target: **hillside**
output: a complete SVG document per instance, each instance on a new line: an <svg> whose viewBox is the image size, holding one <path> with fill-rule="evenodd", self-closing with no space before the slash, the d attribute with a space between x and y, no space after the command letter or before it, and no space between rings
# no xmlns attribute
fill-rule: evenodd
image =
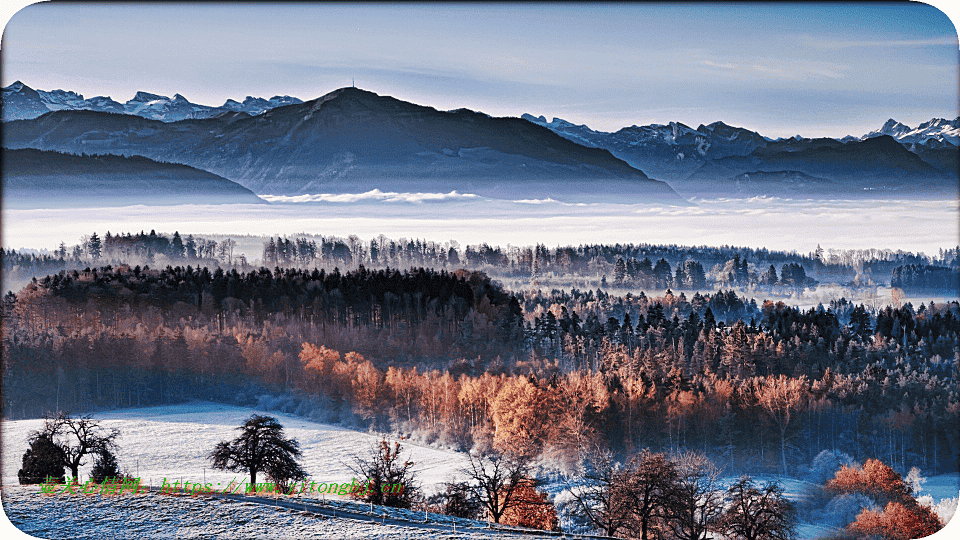
<svg viewBox="0 0 960 540"><path fill-rule="evenodd" d="M274 507L268 499L256 502L208 497L171 497L154 493L116 497L39 497L37 486L19 487L16 472L30 432L42 426L42 420L6 421L2 423L4 510L10 519L24 531L43 538L51 529L51 516L56 516L56 531L72 538L96 538L113 537L115 519L123 520L125 534L139 538L168 538L189 531L201 537L224 535L261 538L274 537L279 529L292 537L365 538L484 538L496 533L482 529L486 524L459 519L455 535L450 517L431 514L430 523L418 524L424 513L376 507L370 517L368 505L349 502L346 497L310 495L290 497L294 508ZM241 474L212 470L206 455L218 441L235 437L235 428L253 413L274 415L284 427L286 435L298 439L304 454L304 467L315 482L350 482L352 473L346 466L354 453L366 451L379 436L309 421L287 414L202 402L100 413L95 416L106 426L121 429L119 458L122 465L146 484L161 485L162 478L227 484ZM403 446L416 463L423 486L434 492L464 461L460 454L407 443ZM107 513L112 519L89 519ZM387 523L380 515L388 511ZM89 466L80 470L85 477Z"/></svg>
<svg viewBox="0 0 960 540"><path fill-rule="evenodd" d="M952 181L945 175L908 150L891 136L884 135L863 140L840 143L831 139L771 143L765 147L756 149L747 156L732 156L716 160L717 165L738 174L756 172L794 171L840 183L846 187L872 191L904 191L934 190L950 187L956 190L956 177ZM699 170L690 179L703 179L709 175Z"/></svg>
<svg viewBox="0 0 960 540"><path fill-rule="evenodd" d="M2 153L5 205L15 208L29 208L71 206L118 206L134 204L156 205L171 204L266 203L249 190L225 178L185 165L158 162L141 156L77 155L31 149L12 150L4 149Z"/></svg>

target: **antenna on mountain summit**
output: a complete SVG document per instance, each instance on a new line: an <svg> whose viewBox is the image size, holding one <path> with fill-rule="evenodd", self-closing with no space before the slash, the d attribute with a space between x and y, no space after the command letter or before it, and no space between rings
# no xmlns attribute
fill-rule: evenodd
<svg viewBox="0 0 960 540"><path fill-rule="evenodd" d="M355 88L356 88L355 83L355 79L352 78L352 87Z"/></svg>

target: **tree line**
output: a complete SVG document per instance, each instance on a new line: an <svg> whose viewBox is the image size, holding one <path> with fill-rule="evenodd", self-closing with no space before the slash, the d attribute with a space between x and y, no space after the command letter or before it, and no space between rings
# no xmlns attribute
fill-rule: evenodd
<svg viewBox="0 0 960 540"><path fill-rule="evenodd" d="M667 288L694 290L724 286L801 289L816 286L818 282L844 283L849 286L896 282L910 287L942 287L956 289L956 272L960 265L960 247L931 256L891 250L821 250L808 254L729 246L720 247L632 244L560 246L553 248L542 245L504 248L487 244L461 246L455 241L441 243L418 239L391 239L381 235L366 242L354 235L344 238L318 236L270 238L264 243L260 263L266 266L352 270L363 266L370 269L420 267L453 270L460 268L485 271L490 276L528 280L535 284L581 278L605 288L612 286L663 290ZM250 270L247 255L235 253L236 241L229 238L217 240L174 232L172 236L152 230L148 233L90 234L70 249L63 243L49 256L3 250L3 270L11 276L38 276L62 269L80 269L90 265L187 264ZM944 278L942 268L954 273ZM31 257L43 260L41 268Z"/></svg>

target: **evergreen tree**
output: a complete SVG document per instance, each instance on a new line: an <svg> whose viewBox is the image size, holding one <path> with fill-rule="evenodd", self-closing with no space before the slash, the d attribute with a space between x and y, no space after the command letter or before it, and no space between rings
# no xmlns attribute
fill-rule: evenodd
<svg viewBox="0 0 960 540"><path fill-rule="evenodd" d="M197 258L197 245L196 241L192 235L189 235L186 240L184 244L185 250L185 254L187 258L192 260Z"/></svg>
<svg viewBox="0 0 960 540"><path fill-rule="evenodd" d="M28 449L22 457L22 467L18 472L19 483L23 485L44 483L48 477L59 483L65 483L65 469L67 465L67 457L63 449L55 443L47 433L38 433L31 441Z"/></svg>
<svg viewBox="0 0 960 540"><path fill-rule="evenodd" d="M777 274L774 265L771 264L768 269L764 274L761 279L761 283L768 285L775 285L778 281Z"/></svg>
<svg viewBox="0 0 960 540"><path fill-rule="evenodd" d="M678 264L675 274L674 283L677 288L682 288L688 284L688 279L685 271L682 264Z"/></svg>
<svg viewBox="0 0 960 540"><path fill-rule="evenodd" d="M626 274L626 264L623 258L618 257L614 266L614 282L618 285L622 285L624 281Z"/></svg>
<svg viewBox="0 0 960 540"><path fill-rule="evenodd" d="M97 453L97 457L90 473L91 479L96 483L101 484L107 479L111 478L116 479L122 476L116 457L109 450L104 448Z"/></svg>
<svg viewBox="0 0 960 540"><path fill-rule="evenodd" d="M97 260L101 257L102 251L102 245L101 241L95 231L89 239L86 246L88 253L92 259Z"/></svg>
<svg viewBox="0 0 960 540"><path fill-rule="evenodd" d="M277 246L272 237L271 237L268 243L265 245L263 255L263 265L271 265L277 263Z"/></svg>
<svg viewBox="0 0 960 540"><path fill-rule="evenodd" d="M672 275L672 270L669 263L665 259L661 258L656 264L653 270L654 277L658 280L657 286L661 287L668 287L671 285Z"/></svg>

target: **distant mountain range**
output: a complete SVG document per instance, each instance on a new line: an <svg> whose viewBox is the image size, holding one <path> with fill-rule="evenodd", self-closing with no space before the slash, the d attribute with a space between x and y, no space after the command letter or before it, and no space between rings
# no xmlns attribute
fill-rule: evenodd
<svg viewBox="0 0 960 540"><path fill-rule="evenodd" d="M924 144L929 141L948 142L956 147L960 142L960 116L956 119L950 120L938 118L922 123L916 128L911 128L893 119L889 119L879 130L873 131L861 137L860 140L885 135L892 136L900 142L906 144Z"/></svg>
<svg viewBox="0 0 960 540"><path fill-rule="evenodd" d="M914 129L890 119L881 129L858 138L849 136L842 139L797 137L773 140L756 132L718 122L693 128L674 122L664 125L631 126L611 133L598 131L557 118L549 122L545 118L524 114L522 118L547 128L568 139L591 147L608 149L616 156L654 177L666 180L684 196L728 196L735 185L739 194L794 196L842 196L887 194L931 196L955 196L958 182L958 139L960 120L933 119Z"/></svg>
<svg viewBox="0 0 960 540"><path fill-rule="evenodd" d="M219 176L181 164L162 163L139 156L129 157L110 155L76 155L32 149L9 150L5 148L2 153L5 206L15 208L43 208L95 206L122 206L136 204L159 205L177 204L266 203L248 189Z"/></svg>
<svg viewBox="0 0 960 540"><path fill-rule="evenodd" d="M45 91L33 89L18 81L2 89L3 111L3 121L35 118L52 111L71 110L86 110L134 115L150 119L168 122L190 119L215 117L228 113L245 113L251 115L258 115L277 106L302 103L300 99L288 96L274 96L268 100L263 98L247 97L242 103L229 99L220 107L205 106L192 103L180 94L175 94L173 98L140 91L130 100L122 104L108 97L102 96L86 99L80 94L70 91L61 90Z"/></svg>
<svg viewBox="0 0 960 540"><path fill-rule="evenodd" d="M257 193L281 195L360 192L375 189L406 192L466 192L499 198L554 198L558 200L617 200L683 203L677 192L685 196L761 195L817 197L897 196L956 197L958 178L960 120L933 119L913 129L891 119L880 128L861 137L772 139L747 129L716 122L695 129L678 122L627 127L612 133L545 117L497 118L464 109L446 112L354 88L343 88L307 102L286 95L267 99L249 97L240 103L229 99L221 108L196 105L177 94L173 98L140 92L124 105L105 97L86 98L71 91L36 91L17 81L3 90L3 145L8 148L33 148L78 154L140 155L155 160L188 165L236 182Z"/></svg>
<svg viewBox="0 0 960 540"><path fill-rule="evenodd" d="M36 148L70 153L140 155L156 160L182 163L223 176L262 194L353 193L375 189L406 192L448 192L452 190L500 198L542 198L594 200L612 197L623 200L687 204L667 184L653 180L605 150L580 146L544 128L517 118L496 118L463 109L446 113L355 88L342 88L312 101L273 108L255 117L239 111L210 118L163 122L130 115L84 110L60 110L33 119L5 122L2 141L6 148Z"/></svg>

